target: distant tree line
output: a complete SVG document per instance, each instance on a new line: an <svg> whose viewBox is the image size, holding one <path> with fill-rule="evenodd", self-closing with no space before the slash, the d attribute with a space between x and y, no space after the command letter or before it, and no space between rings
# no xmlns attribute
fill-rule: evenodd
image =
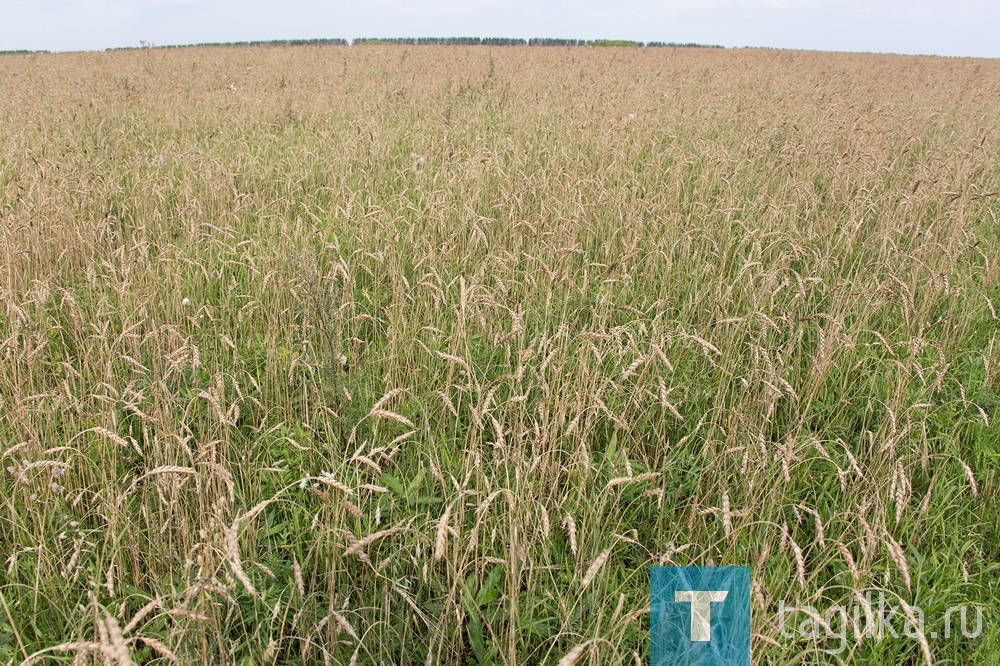
<svg viewBox="0 0 1000 666"><path fill-rule="evenodd" d="M185 45L156 45L142 40L139 46L110 48L106 51L133 50L155 48L224 47L243 46L247 47L260 46L336 46L387 44L408 45L490 46L545 46L554 47L600 46L670 47L725 48L720 45L652 41L644 43L639 41L623 40L586 40L555 38L532 38L528 39L497 37L480 38L476 37L404 37L402 38L357 38L351 41L341 38L296 39L201 43ZM0 56L50 53L45 50L0 50Z"/></svg>
<svg viewBox="0 0 1000 666"><path fill-rule="evenodd" d="M436 38L432 37L404 37L402 38L357 38L352 41L352 45L392 44L401 45L461 45L465 46L474 45L513 46L526 44L524 39L493 38L461 37Z"/></svg>
<svg viewBox="0 0 1000 666"><path fill-rule="evenodd" d="M130 50L150 48L223 47L242 46L335 46L388 44L399 45L493 46L535 46L558 47L601 46L646 47L691 47L724 48L717 45L706 45L694 43L681 43L654 41L644 43L639 41L623 40L587 40L556 38L532 38L528 39L496 37L395 37L393 38L357 38L349 42L345 39L337 38L298 39L200 43L188 45L170 45L162 46L144 42L139 47L122 47L106 50ZM29 53L29 51L0 51L0 54L11 53Z"/></svg>
<svg viewBox="0 0 1000 666"><path fill-rule="evenodd" d="M486 38L468 37L403 37L401 38L357 38L352 41L352 45L379 44L419 45L526 46L610 46L663 47L695 47L724 48L718 45L706 45L694 43L681 43L654 41L646 43L628 40L589 40L554 38L532 38L528 39L493 37Z"/></svg>
<svg viewBox="0 0 1000 666"><path fill-rule="evenodd" d="M111 51L116 50L133 50L149 48L177 48L210 47L226 47L241 46L245 47L258 46L348 46L349 42L345 39L339 38L316 38L310 39L260 40L231 42L214 42L183 45L157 45L141 42L141 46L135 47L118 47L105 50Z"/></svg>
<svg viewBox="0 0 1000 666"><path fill-rule="evenodd" d="M315 39L302 39L282 40L256 41L248 42L249 45L254 46L262 45L285 46L314 45L345 46L349 45L348 40L341 38L319 38Z"/></svg>
<svg viewBox="0 0 1000 666"><path fill-rule="evenodd" d="M725 48L720 45L716 45L693 43L684 43L668 42L652 41L645 44L646 47L669 47L700 48Z"/></svg>

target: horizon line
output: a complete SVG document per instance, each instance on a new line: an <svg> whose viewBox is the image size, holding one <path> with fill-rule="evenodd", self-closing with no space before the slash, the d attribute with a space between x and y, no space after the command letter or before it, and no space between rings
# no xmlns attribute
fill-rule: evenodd
<svg viewBox="0 0 1000 666"><path fill-rule="evenodd" d="M0 56L85 53L104 53L118 51L187 48L331 46L466 46L554 48L594 47L609 48L695 48L733 50L764 50L834 54L879 55L910 57L928 57L954 59L996 60L1000 58L987 56L951 55L932 53L909 53L893 51L863 51L819 49L753 45L733 46L695 42L667 42L660 40L643 41L620 38L580 39L573 38L535 37L528 38L491 36L487 37L456 36L418 37L402 36L394 37L359 37L351 39L336 37L296 38L283 38L221 42L202 42L158 44L141 40L138 46L113 46L104 48L55 50L45 49L0 49ZM421 42L420 40L480 40L480 43L467 43L449 44ZM565 42L557 44L538 44L534 41ZM506 40L514 43L492 43L492 40ZM488 39L491 43L481 43Z"/></svg>

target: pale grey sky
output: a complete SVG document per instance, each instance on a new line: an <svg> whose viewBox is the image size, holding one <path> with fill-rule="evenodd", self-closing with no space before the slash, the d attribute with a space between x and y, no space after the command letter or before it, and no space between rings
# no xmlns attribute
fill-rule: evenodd
<svg viewBox="0 0 1000 666"><path fill-rule="evenodd" d="M514 0L507 2L487 0L386 0L339 2L305 0L0 0L0 50L37 49L56 51L101 49L119 46L139 46L141 40L159 45L255 40L328 37L461 36L607 38L720 44L731 47L752 46L824 50L863 51L986 57L1000 57L1000 4L994 0L629 0L599 2L592 0Z"/></svg>

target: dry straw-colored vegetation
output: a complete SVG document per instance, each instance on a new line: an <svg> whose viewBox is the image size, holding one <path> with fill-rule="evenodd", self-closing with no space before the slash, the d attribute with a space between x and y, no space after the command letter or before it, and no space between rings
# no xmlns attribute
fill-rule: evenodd
<svg viewBox="0 0 1000 666"><path fill-rule="evenodd" d="M758 663L989 663L997 658L1000 551L997 312L1000 307L1000 62L762 51L372 47L202 49L3 57L0 61L0 502L0 658L11 663L642 663L648 659L648 566L664 564L748 564L752 566L753 648ZM927 617L924 636L852 641L840 657L825 654L829 641L784 638L778 631L777 604L850 605L869 590L920 607ZM985 609L981 638L941 637L944 608L964 602Z"/></svg>

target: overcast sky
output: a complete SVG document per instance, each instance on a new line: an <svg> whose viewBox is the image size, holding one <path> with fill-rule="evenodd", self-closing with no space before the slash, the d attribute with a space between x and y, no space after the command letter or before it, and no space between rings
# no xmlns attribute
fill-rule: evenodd
<svg viewBox="0 0 1000 666"><path fill-rule="evenodd" d="M514 0L507 2L488 0L386 0L343 2L309 0L0 0L0 50L22 49L64 51L140 45L141 40L159 45L274 39L330 37L459 36L598 38L710 43L732 47L751 46L824 50L864 51L987 57L1000 57L1000 4L995 0L631 0L597 2L590 0Z"/></svg>

